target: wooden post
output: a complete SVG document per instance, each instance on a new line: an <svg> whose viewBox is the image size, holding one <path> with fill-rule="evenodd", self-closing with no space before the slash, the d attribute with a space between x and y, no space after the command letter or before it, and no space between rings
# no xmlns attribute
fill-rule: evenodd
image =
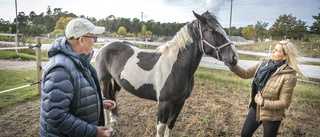
<svg viewBox="0 0 320 137"><path fill-rule="evenodd" d="M41 58L41 48L40 37L36 37L36 62L37 74L37 78L39 79L37 79L39 83L38 84L38 95L41 95L41 84L40 80L41 82L42 73Z"/></svg>

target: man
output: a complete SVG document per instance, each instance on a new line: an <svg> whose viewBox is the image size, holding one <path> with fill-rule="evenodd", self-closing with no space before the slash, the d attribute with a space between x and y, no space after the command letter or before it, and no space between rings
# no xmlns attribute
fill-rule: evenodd
<svg viewBox="0 0 320 137"><path fill-rule="evenodd" d="M64 136L87 137L106 137L108 130L104 125L105 125L104 121L103 108L111 110L115 108L116 104L110 100L102 100L99 83L97 77L96 69L89 63L93 55L93 48L94 44L97 40L97 36L94 35L104 33L105 28L103 27L94 26L91 22L83 18L72 19L67 25L65 31L66 37L57 38L52 44L52 48L48 51L48 55L51 59L47 64L44 71L42 79L41 107L40 112L40 136Z"/></svg>

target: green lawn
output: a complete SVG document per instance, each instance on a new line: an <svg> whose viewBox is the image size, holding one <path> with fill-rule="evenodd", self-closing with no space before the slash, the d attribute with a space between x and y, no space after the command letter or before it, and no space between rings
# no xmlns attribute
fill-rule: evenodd
<svg viewBox="0 0 320 137"><path fill-rule="evenodd" d="M18 87L27 85L33 83L37 81L37 77L36 70L26 70L22 71L10 70L0 70L0 91L6 90ZM29 87L16 90L0 94L0 109L7 107L30 100L34 99L38 99L38 96L37 85L32 85L34 86L29 86Z"/></svg>

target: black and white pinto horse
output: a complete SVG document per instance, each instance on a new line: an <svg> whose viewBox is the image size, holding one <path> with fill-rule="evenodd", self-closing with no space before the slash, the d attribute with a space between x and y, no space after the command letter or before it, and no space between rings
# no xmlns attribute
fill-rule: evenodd
<svg viewBox="0 0 320 137"><path fill-rule="evenodd" d="M122 88L136 96L146 99L157 101L158 105L157 132L157 136L170 136L170 132L173 127L186 99L190 96L194 85L194 74L204 53L217 59L224 62L225 66L233 66L237 64L238 58L238 54L236 49L217 20L215 16L211 14L207 11L200 16L197 13L193 12L197 19L187 24L174 36L172 40L157 48L156 52L146 52L138 48L127 42L114 42L101 48L96 57L96 67L103 95L107 98L112 100L116 100L116 93ZM111 114L118 115L117 108Z"/></svg>

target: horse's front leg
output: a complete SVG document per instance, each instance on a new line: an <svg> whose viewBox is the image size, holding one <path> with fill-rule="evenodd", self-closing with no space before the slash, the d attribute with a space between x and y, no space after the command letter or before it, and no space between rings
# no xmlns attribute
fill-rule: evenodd
<svg viewBox="0 0 320 137"><path fill-rule="evenodd" d="M157 133L156 137L171 137L172 135L171 131L174 126L174 125L179 114L180 113L185 101L186 100L182 101L177 104L173 104L166 102L160 102L158 106L158 118Z"/></svg>
<svg viewBox="0 0 320 137"><path fill-rule="evenodd" d="M177 104L172 105L170 108L169 116L168 119L166 129L164 135L164 137L170 137L172 136L172 132L171 131L173 128L177 118L179 115L181 111L183 106L184 106L185 101L186 100L182 101Z"/></svg>
<svg viewBox="0 0 320 137"><path fill-rule="evenodd" d="M166 130L166 126L167 128L166 123L163 123L159 121L158 120L157 129L157 133L156 137L163 137Z"/></svg>
<svg viewBox="0 0 320 137"><path fill-rule="evenodd" d="M168 126L166 126L166 131L165 129L164 137L171 137L172 136L171 129L170 130Z"/></svg>
<svg viewBox="0 0 320 137"><path fill-rule="evenodd" d="M172 105L166 102L159 102L158 105L158 116L157 121L158 119L157 124L157 132L156 137L163 137L165 134L166 129L168 128L167 123L170 111L170 105Z"/></svg>

